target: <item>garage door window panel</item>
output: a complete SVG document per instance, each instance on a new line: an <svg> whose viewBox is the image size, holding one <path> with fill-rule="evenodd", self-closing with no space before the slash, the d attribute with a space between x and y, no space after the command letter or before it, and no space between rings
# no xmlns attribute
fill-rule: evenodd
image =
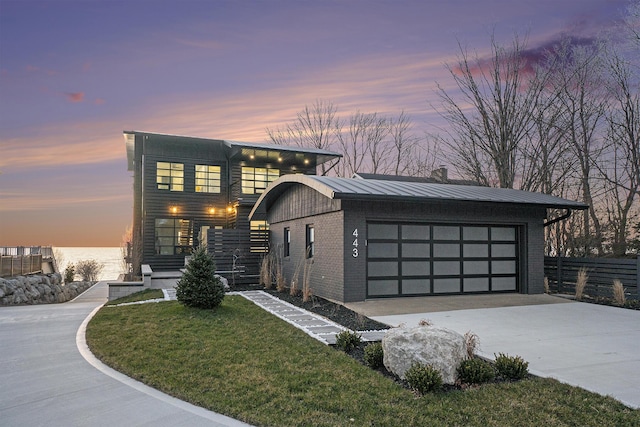
<svg viewBox="0 0 640 427"><path fill-rule="evenodd" d="M460 293L460 278L448 278L446 279L433 279L434 285L434 293Z"/></svg>
<svg viewBox="0 0 640 427"><path fill-rule="evenodd" d="M394 224L369 224L368 231L368 239L377 239L398 240L398 225Z"/></svg>
<svg viewBox="0 0 640 427"><path fill-rule="evenodd" d="M433 248L434 246L433 254L434 258L460 258L460 245L456 243L457 244L447 243L434 243Z"/></svg>
<svg viewBox="0 0 640 427"><path fill-rule="evenodd" d="M426 225L402 225L402 240L430 240L430 226Z"/></svg>
<svg viewBox="0 0 640 427"><path fill-rule="evenodd" d="M398 247L397 243L369 243L368 248L368 252L369 258L398 258Z"/></svg>
<svg viewBox="0 0 640 427"><path fill-rule="evenodd" d="M368 262L368 275L371 277L379 277L394 276L398 276L398 262L382 262L378 261L376 262Z"/></svg>
<svg viewBox="0 0 640 427"><path fill-rule="evenodd" d="M427 243L402 243L402 258L430 258L430 245Z"/></svg>
<svg viewBox="0 0 640 427"><path fill-rule="evenodd" d="M404 261L402 264L402 273L403 277L406 276L430 276L430 263L427 261L414 262Z"/></svg>
<svg viewBox="0 0 640 427"><path fill-rule="evenodd" d="M402 294L408 295L412 295L427 294L431 293L430 287L432 282L428 279L402 279Z"/></svg>
<svg viewBox="0 0 640 427"><path fill-rule="evenodd" d="M398 295L398 280L368 280L368 292L369 296L383 296Z"/></svg>

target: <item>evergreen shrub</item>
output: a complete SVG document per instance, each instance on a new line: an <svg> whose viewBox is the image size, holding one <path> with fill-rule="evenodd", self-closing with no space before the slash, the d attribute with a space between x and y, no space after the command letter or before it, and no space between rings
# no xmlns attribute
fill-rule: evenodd
<svg viewBox="0 0 640 427"><path fill-rule="evenodd" d="M414 363L405 373L405 378L410 387L418 393L423 394L434 391L438 391L442 388L443 382L441 373L431 366L418 363Z"/></svg>
<svg viewBox="0 0 640 427"><path fill-rule="evenodd" d="M348 353L355 349L361 342L361 337L358 333L347 330L341 332L336 335L336 347L341 350Z"/></svg>
<svg viewBox="0 0 640 427"><path fill-rule="evenodd" d="M221 281L215 275L215 264L213 258L207 253L205 248L200 248L195 251L191 260L186 267L184 274L178 282L176 288L176 296L178 301L184 305L190 307L208 309L217 307L222 301L224 297L224 287Z"/></svg>
<svg viewBox="0 0 640 427"><path fill-rule="evenodd" d="M366 365L373 369L377 369L383 367L383 348L381 342L376 342L368 345L364 348L364 361Z"/></svg>
<svg viewBox="0 0 640 427"><path fill-rule="evenodd" d="M461 363L457 370L458 378L461 382L468 384L480 384L492 381L495 377L495 371L492 365L488 362L481 359L474 358L465 360Z"/></svg>
<svg viewBox="0 0 640 427"><path fill-rule="evenodd" d="M524 361L520 356L510 356L499 352L495 359L495 368L499 376L506 380L520 380L526 378L528 374L528 362Z"/></svg>

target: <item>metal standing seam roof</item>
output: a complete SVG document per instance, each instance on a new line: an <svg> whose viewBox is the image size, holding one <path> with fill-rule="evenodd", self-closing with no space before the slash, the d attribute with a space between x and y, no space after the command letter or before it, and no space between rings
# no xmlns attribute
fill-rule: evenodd
<svg viewBox="0 0 640 427"><path fill-rule="evenodd" d="M407 182L382 180L372 180L306 175L285 175L272 183L259 198L251 212L250 217L260 208L265 209L288 188L297 184L305 185L332 199L385 200L424 201L444 201L479 202L518 204L541 206L547 208L570 209L585 210L588 206L583 203L565 199L545 194L512 189L433 183Z"/></svg>

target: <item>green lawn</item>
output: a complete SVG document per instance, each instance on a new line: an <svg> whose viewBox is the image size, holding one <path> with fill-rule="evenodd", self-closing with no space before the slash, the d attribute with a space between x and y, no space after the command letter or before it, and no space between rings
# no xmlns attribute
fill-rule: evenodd
<svg viewBox="0 0 640 427"><path fill-rule="evenodd" d="M468 391L432 394L419 397L382 375L363 366L348 356L318 342L239 296L227 296L216 310L188 309L176 302L102 308L87 327L87 341L94 354L110 366L153 387L195 404L255 425L276 426L453 426L564 426L635 426L640 425L640 411L634 411L611 399L547 379L536 379L514 383L494 384Z"/></svg>

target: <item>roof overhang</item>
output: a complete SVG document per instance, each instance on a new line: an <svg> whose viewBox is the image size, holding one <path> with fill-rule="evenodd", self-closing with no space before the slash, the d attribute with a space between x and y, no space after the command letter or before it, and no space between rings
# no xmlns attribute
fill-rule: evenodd
<svg viewBox="0 0 640 427"><path fill-rule="evenodd" d="M308 175L286 175L273 182L269 186L259 198L250 214L251 219L256 212L266 212L277 198L281 196L287 189L295 185L304 185L331 199L354 200L373 200L424 202L456 202L508 204L512 205L535 206L552 209L564 209L581 210L589 208L586 204L549 195L518 190L486 187L445 184L355 179Z"/></svg>

